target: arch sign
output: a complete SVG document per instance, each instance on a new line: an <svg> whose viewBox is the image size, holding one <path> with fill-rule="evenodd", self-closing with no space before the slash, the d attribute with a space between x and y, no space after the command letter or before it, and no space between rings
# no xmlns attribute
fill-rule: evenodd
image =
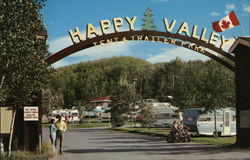
<svg viewBox="0 0 250 160"><path fill-rule="evenodd" d="M68 32L73 44L70 46L52 55L46 59L47 64L52 64L61 59L69 55L84 49L95 46L109 44L113 44L121 41L125 42L130 41L141 41L156 42L168 44L175 45L190 49L209 57L214 60L220 63L232 71L236 70L235 69L233 64L235 63L235 57L227 52L223 51L223 48L229 44L230 40L226 39L224 36L217 33L216 32L208 33L206 28L199 29L198 25L189 26L188 22L184 22L179 26L176 25L176 20L169 21L166 17L163 20L163 24L166 32L159 31L147 30L134 30L134 25L136 21L136 16L132 17L133 18L127 17L122 18L120 17L115 18L111 21L106 19L100 21L100 25L101 31L98 31L91 23L87 24L85 37L81 32L79 28L75 27L74 31L70 30ZM127 31L119 31L120 27L124 26L125 24L129 27ZM172 34L173 29L177 28L178 26L177 32ZM211 51L220 54L220 56L211 53ZM114 32L110 33L110 28L113 27L113 31ZM220 47L216 47L217 44L220 44ZM198 30L201 30L200 34L198 34Z"/></svg>

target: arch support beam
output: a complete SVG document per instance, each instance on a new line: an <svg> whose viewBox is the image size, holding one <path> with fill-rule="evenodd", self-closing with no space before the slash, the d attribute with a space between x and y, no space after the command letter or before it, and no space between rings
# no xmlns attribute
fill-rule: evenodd
<svg viewBox="0 0 250 160"><path fill-rule="evenodd" d="M236 144L243 146L250 147L250 94L250 82L249 84L250 76L250 38L243 38L243 37L237 39L229 51L235 54L236 60L235 68L235 72L236 102L236 115L237 131Z"/></svg>

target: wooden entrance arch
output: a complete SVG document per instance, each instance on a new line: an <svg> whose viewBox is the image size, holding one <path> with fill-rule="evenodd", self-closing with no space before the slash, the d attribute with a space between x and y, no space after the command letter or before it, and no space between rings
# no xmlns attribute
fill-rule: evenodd
<svg viewBox="0 0 250 160"><path fill-rule="evenodd" d="M232 71L235 71L234 65L235 61L235 57L229 53L224 51L223 50L203 41L198 39L185 36L168 32L153 31L143 30L139 30L135 31L128 31L112 33L87 39L78 43L72 45L52 55L45 60L48 64L52 64L58 61L63 58L81 50L89 48L100 44L108 41L117 42L126 40L131 41L145 41L165 43L179 46L193 50L206 56L216 61L226 67ZM219 54L220 56L215 55L211 53L211 51Z"/></svg>

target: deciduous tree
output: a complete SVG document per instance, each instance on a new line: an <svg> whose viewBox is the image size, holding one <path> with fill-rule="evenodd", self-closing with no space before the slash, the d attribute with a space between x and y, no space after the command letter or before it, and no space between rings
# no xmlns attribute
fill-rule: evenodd
<svg viewBox="0 0 250 160"><path fill-rule="evenodd" d="M45 29L42 20L40 11L44 5L44 0L1 0L0 3L0 74L0 90L1 104L7 104L13 111L12 129L10 139L9 152L10 154L14 121L17 110L25 105L33 103L36 97L34 95L47 83L50 72L47 65L44 61L45 58L48 54L47 47L42 33Z"/></svg>
<svg viewBox="0 0 250 160"><path fill-rule="evenodd" d="M213 61L207 61L203 68L200 68L199 73L198 71L196 75L197 81L194 83L196 83L197 91L196 102L198 106L206 108L205 109L205 111L212 111L214 114L215 124L214 122L215 135L216 139L218 135L217 130L216 109L218 109L228 107L234 107L235 105L235 98L233 86L234 85L232 79L231 74L227 73L223 68Z"/></svg>

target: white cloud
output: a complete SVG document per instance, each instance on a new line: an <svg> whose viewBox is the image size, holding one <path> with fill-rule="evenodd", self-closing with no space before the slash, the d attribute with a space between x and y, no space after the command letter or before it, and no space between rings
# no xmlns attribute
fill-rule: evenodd
<svg viewBox="0 0 250 160"><path fill-rule="evenodd" d="M180 47L176 47L172 49L167 48L166 47L164 51L146 59L148 61L152 63L163 62L165 62L176 59L176 57L180 57L181 59L186 61L193 60L202 60L204 61L209 59L210 58L197 52L186 48ZM235 40L236 39L232 38L227 39L229 40L228 44L222 49L227 52L229 52L228 51L232 45L235 41ZM205 49L212 54L217 55L218 53L208 49ZM219 48L221 44L218 40L215 46Z"/></svg>
<svg viewBox="0 0 250 160"><path fill-rule="evenodd" d="M52 66L57 67L65 66L67 65L79 63L83 61L96 60L96 59L105 58L116 56L130 56L133 54L131 50L132 45L133 46L137 44L134 41L133 43L129 42L117 42L119 43L115 43L108 45L109 44L101 45L82 50L64 58L52 65ZM49 44L49 51L53 54L69 46L73 45L73 43L71 40L70 35L66 36L60 37L50 41ZM125 23L124 26L120 28L119 27L119 31L124 31L128 30L128 28ZM110 33L115 32L111 29L107 29L108 33ZM96 30L100 32L100 27L96 27L95 26ZM86 31L84 30L85 31L81 31L82 35L85 35Z"/></svg>
<svg viewBox="0 0 250 160"><path fill-rule="evenodd" d="M55 62L52 66L56 68L63 66L66 66L70 64L66 62L65 62L62 60Z"/></svg>
<svg viewBox="0 0 250 160"><path fill-rule="evenodd" d="M60 37L49 42L49 51L54 54L55 53L73 44L69 36L62 36L64 37Z"/></svg>
<svg viewBox="0 0 250 160"><path fill-rule="evenodd" d="M214 12L210 13L210 15L211 17L215 17L220 16L220 13L216 12Z"/></svg>
<svg viewBox="0 0 250 160"><path fill-rule="evenodd" d="M71 45L73 45L73 43L69 35L65 36L63 36L50 41L49 44L49 50L50 52L55 53ZM118 29L120 30L118 31L128 31L128 24L124 23L124 25ZM112 27L111 26L108 30L107 28L107 33L113 33L114 31ZM101 33L101 29L99 25L98 27L94 26L96 30L100 33ZM79 32L83 35L82 36L86 35L86 30L83 30ZM138 30L139 28L140 27L134 26L135 30ZM92 36L94 37L93 34ZM85 38L84 36L83 38Z"/></svg>
<svg viewBox="0 0 250 160"><path fill-rule="evenodd" d="M225 12L226 16L227 15L231 12L227 10Z"/></svg>
<svg viewBox="0 0 250 160"><path fill-rule="evenodd" d="M227 41L228 39L227 45L226 43L225 47L222 48L223 51L228 52L229 52L229 50L234 43L235 42L235 38L228 38ZM215 56L219 55L220 55L220 54L212 50L209 49L205 49L212 54L217 55ZM215 45L215 47L220 48L221 44L220 40L219 42L218 40Z"/></svg>
<svg viewBox="0 0 250 160"><path fill-rule="evenodd" d="M225 14L228 15L232 10L236 10L236 5L234 4L227 4L226 7Z"/></svg>
<svg viewBox="0 0 250 160"><path fill-rule="evenodd" d="M92 47L88 49L80 51L72 55L72 57L78 57L87 56L94 59L95 58L102 58L114 56L122 56L126 55L127 56L132 55L132 52L130 48L131 47L136 44L133 42L117 42L119 43L107 44L106 44L102 46L101 45L94 47Z"/></svg>
<svg viewBox="0 0 250 160"><path fill-rule="evenodd" d="M236 9L236 5L234 4L227 4L226 6L226 10L235 10Z"/></svg>
<svg viewBox="0 0 250 160"><path fill-rule="evenodd" d="M76 63L83 61L93 60L97 59L110 57L115 56L132 56L133 54L131 50L132 45L133 46L137 44L134 42L119 42L110 45L106 44L102 46L90 47L92 48L85 49L71 55L53 64L54 67L58 67ZM54 54L55 53L73 44L69 36L65 36L56 39L49 42L49 51Z"/></svg>
<svg viewBox="0 0 250 160"><path fill-rule="evenodd" d="M180 47L176 47L178 48L170 49L166 48L163 52L151 57L147 59L146 60L152 63L163 62L165 62L176 59L176 57L180 57L181 59L186 61L191 60L205 60L209 59L209 58L199 53L185 48Z"/></svg>
<svg viewBox="0 0 250 160"><path fill-rule="evenodd" d="M250 5L244 5L243 7L243 11L247 13L250 13Z"/></svg>
<svg viewBox="0 0 250 160"><path fill-rule="evenodd" d="M223 48L221 49L224 51L228 52L228 51L235 41L235 38L226 38L227 41L226 42ZM220 48L221 44L221 40L218 40L217 42L216 40L215 47Z"/></svg>

